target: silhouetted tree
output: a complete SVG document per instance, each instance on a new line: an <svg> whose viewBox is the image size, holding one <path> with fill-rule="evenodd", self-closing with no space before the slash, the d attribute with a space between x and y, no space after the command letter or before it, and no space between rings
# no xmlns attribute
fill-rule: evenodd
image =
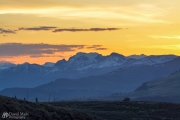
<svg viewBox="0 0 180 120"><path fill-rule="evenodd" d="M49 94L48 103L50 100L50 92Z"/></svg>
<svg viewBox="0 0 180 120"><path fill-rule="evenodd" d="M38 102L38 98L36 97L35 101L36 99L36 102Z"/></svg>
<svg viewBox="0 0 180 120"><path fill-rule="evenodd" d="M56 99L59 99L54 97L54 101L55 103Z"/></svg>
<svg viewBox="0 0 180 120"><path fill-rule="evenodd" d="M28 100L28 91L27 93L27 102Z"/></svg>
<svg viewBox="0 0 180 120"><path fill-rule="evenodd" d="M125 102L129 102L130 100L130 98L124 98L123 102L124 101Z"/></svg>
<svg viewBox="0 0 180 120"><path fill-rule="evenodd" d="M15 99L18 99L16 97L15 95Z"/></svg>
<svg viewBox="0 0 180 120"><path fill-rule="evenodd" d="M26 101L25 97L24 100L25 101Z"/></svg>

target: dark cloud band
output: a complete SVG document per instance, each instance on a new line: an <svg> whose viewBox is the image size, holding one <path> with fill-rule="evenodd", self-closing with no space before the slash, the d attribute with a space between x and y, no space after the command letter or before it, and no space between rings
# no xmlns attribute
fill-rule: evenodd
<svg viewBox="0 0 180 120"><path fill-rule="evenodd" d="M91 28L87 29L77 28L60 28L53 26L41 26L37 27L31 27L25 28L27 27L21 27L15 30L0 28L0 34L16 34L16 32L21 31L52 31L53 33L62 32L84 32L93 31L97 32L102 31L113 31L123 29L121 28Z"/></svg>
<svg viewBox="0 0 180 120"><path fill-rule="evenodd" d="M46 44L40 43L42 44L31 44L13 43L3 43L1 44L0 45L0 55L1 57L14 56L24 56L37 57L44 56L42 57L51 56L55 54L53 53L62 52L67 52L85 49L101 50L105 50L108 48L103 48L102 45L90 45L92 46L84 45L73 45L59 44L61 45Z"/></svg>
<svg viewBox="0 0 180 120"><path fill-rule="evenodd" d="M30 44L14 43L6 43L4 44L0 44L0 56L15 56L28 55L32 55L49 54L54 54L56 52L62 52L75 51L77 49L82 49L86 46L84 45L59 45L43 44Z"/></svg>
<svg viewBox="0 0 180 120"><path fill-rule="evenodd" d="M53 33L62 32L84 32L93 31L97 32L102 31L113 31L123 29L121 28L91 28L87 29L75 28L60 28L52 26L40 26L38 27L28 27L30 28L21 27L15 30L6 29L2 28L0 28L0 34L16 34L16 32L21 31L52 31Z"/></svg>
<svg viewBox="0 0 180 120"><path fill-rule="evenodd" d="M58 29L60 28L53 30L52 32L56 33L57 32L65 32L63 31L72 32L80 32L93 31L110 31L119 30L122 28L97 28L83 29L78 29L74 28L70 29Z"/></svg>
<svg viewBox="0 0 180 120"><path fill-rule="evenodd" d="M23 30L36 31L47 30L51 30L56 28L58 27L48 26L38 26L40 27L36 27L26 28L22 27L17 30Z"/></svg>
<svg viewBox="0 0 180 120"><path fill-rule="evenodd" d="M101 46L103 45L91 45L93 46L89 46L85 48L96 50L106 50L108 49Z"/></svg>
<svg viewBox="0 0 180 120"><path fill-rule="evenodd" d="M0 34L15 34L16 33L15 30L6 29L0 28Z"/></svg>

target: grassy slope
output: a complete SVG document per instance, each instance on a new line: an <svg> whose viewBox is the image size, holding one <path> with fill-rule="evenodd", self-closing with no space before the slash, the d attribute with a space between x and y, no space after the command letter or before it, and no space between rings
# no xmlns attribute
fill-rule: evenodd
<svg viewBox="0 0 180 120"><path fill-rule="evenodd" d="M0 97L0 120L3 113L4 112L10 112L14 113L19 112L28 112L29 114L29 116L25 119L30 120L100 120L98 118L88 114L79 112L71 109L71 108L60 107L56 107L48 104L27 102L22 100L19 100L12 98L1 96Z"/></svg>
<svg viewBox="0 0 180 120"><path fill-rule="evenodd" d="M75 109L76 110L87 113L103 118L107 120L163 120L161 119L167 120L171 120L169 119L176 120L180 120L180 104L167 103L157 102L54 102L56 103L51 103L52 105L57 106L61 106Z"/></svg>
<svg viewBox="0 0 180 120"><path fill-rule="evenodd" d="M108 96L102 97L97 98L97 100L109 100L113 101L122 100L126 97L132 98L130 99L137 101L135 100L148 101L152 101L169 102L180 103L180 71L178 71L166 77L159 78L148 82L144 83L140 86L133 92L122 94L115 94Z"/></svg>
<svg viewBox="0 0 180 120"><path fill-rule="evenodd" d="M144 91L148 93L148 95L152 96L156 95L171 96L180 96L180 71L178 72L177 72L173 74L166 77L161 78L151 81L148 82L137 88L136 91L142 91L142 92Z"/></svg>
<svg viewBox="0 0 180 120"><path fill-rule="evenodd" d="M28 112L29 114L28 118L26 119L33 120L86 120L98 120L100 118L107 120L161 120L163 119L168 120L180 120L180 104L167 103L153 102L95 102L91 101L87 102L63 102L41 103L37 103L27 102L22 100L18 100L13 98L5 97L0 96L0 114L1 116L3 112ZM96 116L98 117L93 117Z"/></svg>

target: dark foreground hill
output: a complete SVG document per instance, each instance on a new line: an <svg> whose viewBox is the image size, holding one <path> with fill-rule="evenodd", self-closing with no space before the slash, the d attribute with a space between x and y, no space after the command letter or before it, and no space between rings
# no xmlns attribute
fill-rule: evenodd
<svg viewBox="0 0 180 120"><path fill-rule="evenodd" d="M104 97L100 98L99 96L98 100L103 100L108 101L106 100L116 101L121 100L126 97L128 97L136 101L152 101L163 102L167 102L180 103L180 71L177 71L168 76L159 78L151 81L147 82L144 83L140 86L134 91L129 93L121 94L122 93L113 94L109 96Z"/></svg>
<svg viewBox="0 0 180 120"><path fill-rule="evenodd" d="M156 95L171 96L180 96L180 71L178 71L166 77L164 77L151 81L145 83L136 89L135 91L139 91L144 92L150 96Z"/></svg>
<svg viewBox="0 0 180 120"><path fill-rule="evenodd" d="M120 101L114 102L103 102L101 101L97 102L93 101L81 102L62 102L40 103L34 103L7 97L0 96L0 120L3 116L6 117L6 112L9 113L9 112L18 114L25 113L26 120L163 120L179 120L180 118L180 104L167 103L157 102L118 102Z"/></svg>
<svg viewBox="0 0 180 120"><path fill-rule="evenodd" d="M5 117L4 119L14 119L25 117L25 120L101 120L100 118L94 117L88 114L76 111L68 108L62 107L56 107L48 104L27 102L27 101L15 99L16 98L12 98L1 96L0 97L0 119L3 119ZM5 116L7 115L6 113L10 114L12 116Z"/></svg>
<svg viewBox="0 0 180 120"><path fill-rule="evenodd" d="M114 102L101 102L103 101L96 102L90 101L92 102L59 102L51 103L52 105L57 106L72 108L76 110L91 114L106 120L180 120L180 104L167 103L159 102L122 102L118 101Z"/></svg>
<svg viewBox="0 0 180 120"><path fill-rule="evenodd" d="M168 101L173 102L180 103L180 71L176 71L176 72L166 77L164 77L151 81L147 82L143 84L139 87L132 93L130 93L131 95L129 96L140 97L135 100L137 100L156 101Z"/></svg>

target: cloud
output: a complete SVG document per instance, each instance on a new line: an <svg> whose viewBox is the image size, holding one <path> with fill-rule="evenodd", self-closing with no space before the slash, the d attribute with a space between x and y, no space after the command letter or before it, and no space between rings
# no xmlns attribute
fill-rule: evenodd
<svg viewBox="0 0 180 120"><path fill-rule="evenodd" d="M153 0L120 0L114 0L112 3L112 0L79 0L46 0L15 0L17 1L11 0L0 0L0 2L2 5L2 7L13 8L38 8L47 7L45 8L51 7L68 6L75 6L79 5L84 6L89 6L93 5L100 6L132 6L139 4L158 4L162 5L162 1L164 6L164 4L168 6L173 5L174 5L178 6L179 0L175 0L169 1L164 2L164 0L155 1ZM35 3L37 4L34 4Z"/></svg>
<svg viewBox="0 0 180 120"><path fill-rule="evenodd" d="M160 49L173 50L180 50L180 44L173 44L169 45L153 45L143 46L139 46L140 48L149 49Z"/></svg>
<svg viewBox="0 0 180 120"><path fill-rule="evenodd" d="M32 58L45 57L59 57L64 58L64 56L58 55L30 55L31 59Z"/></svg>
<svg viewBox="0 0 180 120"><path fill-rule="evenodd" d="M98 32L99 31L113 31L123 29L121 28L91 28L87 29L77 28L60 28L53 26L41 26L37 27L27 27L27 28L25 27L21 27L17 29L12 30L8 29L0 28L0 34L16 34L17 31L51 31L55 33L60 32L65 32L63 31L70 32L83 32L94 31Z"/></svg>
<svg viewBox="0 0 180 120"><path fill-rule="evenodd" d="M16 34L15 30L6 29L0 28L0 34Z"/></svg>
<svg viewBox="0 0 180 120"><path fill-rule="evenodd" d="M74 28L68 29L58 29L60 28L56 29L53 31L54 33L58 32L62 32L66 31L71 32L80 32L93 31L113 31L123 29L121 28L97 28L83 29Z"/></svg>
<svg viewBox="0 0 180 120"><path fill-rule="evenodd" d="M151 38L160 39L158 38L169 39L180 39L180 36L176 35L178 36L150 36Z"/></svg>
<svg viewBox="0 0 180 120"><path fill-rule="evenodd" d="M91 45L93 46L88 46L85 48L96 50L107 50L109 48L105 48L101 46L103 45Z"/></svg>
<svg viewBox="0 0 180 120"><path fill-rule="evenodd" d="M17 30L23 30L36 31L47 30L51 30L56 28L58 27L50 26L38 26L40 27L36 27L26 28L22 27Z"/></svg>
<svg viewBox="0 0 180 120"><path fill-rule="evenodd" d="M166 6L165 8L157 7L156 6L156 5L147 4L139 5L138 4L134 6L122 6L124 5L118 6L111 6L107 7L97 6L89 6L79 7L68 5L56 7L47 7L33 8L33 7L28 9L27 7L25 8L6 9L4 9L0 11L0 15L5 15L3 14L11 15L15 14L15 15L19 14L24 15L30 15L30 16L34 15L39 18L40 17L44 17L54 19L54 18L62 20L70 21L74 23L76 21L82 21L93 23L94 20L96 23L104 25L105 23L109 25L117 26L118 24L122 24L122 23L129 26L129 24L134 25L134 24L138 25L144 23L160 23L167 24L172 23L168 20L170 19L165 19L161 17L165 17L168 15L172 15L168 13L173 13L176 11L169 11ZM47 19L43 20L46 21L46 20ZM113 22L108 22L111 21Z"/></svg>
<svg viewBox="0 0 180 120"><path fill-rule="evenodd" d="M178 45L158 45L150 46L150 48L156 48L163 49L176 50L180 50L180 44Z"/></svg>
<svg viewBox="0 0 180 120"><path fill-rule="evenodd" d="M82 49L87 45L66 45L62 44L60 45L44 44L43 43L39 44L30 44L14 43L2 43L4 44L0 44L0 56L20 56L31 55L33 56L47 54L53 54L57 52L65 52L74 51L78 49Z"/></svg>
<svg viewBox="0 0 180 120"><path fill-rule="evenodd" d="M42 43L36 44L32 44L14 43L4 43L0 44L0 56L3 57L27 56L34 57L60 57L54 54L60 52L69 52L84 49L102 50L106 50L108 48L103 48L102 45L90 45L92 46L86 45L75 45L57 44L46 44Z"/></svg>
<svg viewBox="0 0 180 120"><path fill-rule="evenodd" d="M107 48L95 48L95 50L107 50Z"/></svg>

